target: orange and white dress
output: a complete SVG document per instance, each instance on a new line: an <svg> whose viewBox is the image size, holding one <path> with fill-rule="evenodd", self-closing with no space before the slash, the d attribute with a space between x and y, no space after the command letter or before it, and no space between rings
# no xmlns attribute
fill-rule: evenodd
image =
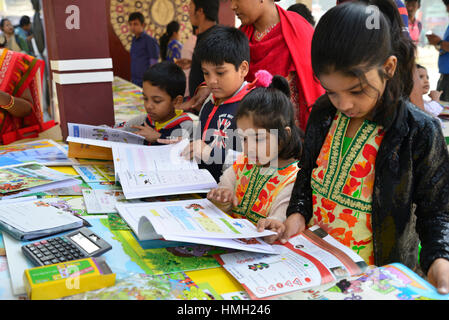
<svg viewBox="0 0 449 320"><path fill-rule="evenodd" d="M374 264L371 221L372 203L372 197L375 174L375 162L378 150L384 136L384 132L382 127L366 119L353 138L345 137L350 118L341 113L337 112L316 162L317 166L312 172L311 182L313 206L313 216L308 226L318 225L343 244L351 248L358 254L370 265Z"/></svg>
<svg viewBox="0 0 449 320"><path fill-rule="evenodd" d="M267 167L263 167L248 163L248 157L243 157L236 161L233 166L228 168L223 174L220 179L219 187L230 189L234 191L239 203L238 207L222 207L223 210L230 214L235 218L245 218L256 224L260 218L267 218L276 219L282 221L286 220L286 212L290 199L294 183L299 169L296 161L283 168Z"/></svg>

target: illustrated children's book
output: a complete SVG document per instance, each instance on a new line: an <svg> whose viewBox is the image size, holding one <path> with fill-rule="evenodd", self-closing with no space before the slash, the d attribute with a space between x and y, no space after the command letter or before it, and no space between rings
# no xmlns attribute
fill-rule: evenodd
<svg viewBox="0 0 449 320"><path fill-rule="evenodd" d="M193 281L184 272L161 275L132 274L115 282L117 283L113 286L64 298L64 300L215 300L219 298L202 289Z"/></svg>
<svg viewBox="0 0 449 320"><path fill-rule="evenodd" d="M335 283L326 284L318 287L303 291L299 291L278 297L278 299L285 300L449 300L449 295L440 295L435 288L417 274L405 266L399 263L393 263L393 264L377 267L372 266L361 275L341 280Z"/></svg>
<svg viewBox="0 0 449 320"><path fill-rule="evenodd" d="M112 154L110 149L113 145L120 144L130 144L143 145L145 141L143 137L133 133L111 128L106 126L95 126L80 124L68 123L68 134L67 141L69 145L68 156L74 158L81 158L107 160L112 160Z"/></svg>
<svg viewBox="0 0 449 320"><path fill-rule="evenodd" d="M75 170L81 177L86 183L103 182L115 182L114 164L106 164L104 165L82 165L72 166Z"/></svg>
<svg viewBox="0 0 449 320"><path fill-rule="evenodd" d="M228 216L207 199L197 199L195 200L130 204L124 203L117 203L116 207L120 215L134 232L139 240L148 240L161 239L191 243L203 244L249 251L275 253L271 246L262 241L259 237L276 234L272 231L266 230L262 232L258 232L255 226L246 219L234 219Z"/></svg>
<svg viewBox="0 0 449 320"><path fill-rule="evenodd" d="M24 163L17 165L13 165L0 168L0 199L6 199L18 197L24 195L35 193L58 188L69 187L75 185L79 185L79 180L75 179L71 176L49 168L37 163Z"/></svg>
<svg viewBox="0 0 449 320"><path fill-rule="evenodd" d="M314 287L334 281L363 273L367 266L363 259L350 249L339 242L317 226L314 226L293 237L284 245L278 243L272 244L278 255L243 252L230 253L217 256L219 262L236 280L240 282L252 299L260 299Z"/></svg>
<svg viewBox="0 0 449 320"><path fill-rule="evenodd" d="M217 187L217 183L208 170L199 168L196 162L187 160L181 157L181 152L188 144L189 140L184 140L176 144L160 146L143 146L125 145L113 146L112 149L114 160L115 173L123 189L126 199L135 199L139 198L192 193L203 193Z"/></svg>
<svg viewBox="0 0 449 320"><path fill-rule="evenodd" d="M48 166L70 166L78 163L77 161L68 158L68 154L66 149L52 140L39 140L25 143L1 146L0 147L0 166L6 165L3 162L3 156L21 162L36 162Z"/></svg>

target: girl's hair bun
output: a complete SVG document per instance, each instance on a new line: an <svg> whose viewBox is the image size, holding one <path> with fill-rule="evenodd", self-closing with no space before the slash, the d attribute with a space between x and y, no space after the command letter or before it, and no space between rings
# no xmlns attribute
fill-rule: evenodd
<svg viewBox="0 0 449 320"><path fill-rule="evenodd" d="M276 76L273 76L272 81L270 87L271 88L277 89L284 93L286 96L290 98L291 93L290 90L290 86L286 78L283 77L278 75L274 75Z"/></svg>

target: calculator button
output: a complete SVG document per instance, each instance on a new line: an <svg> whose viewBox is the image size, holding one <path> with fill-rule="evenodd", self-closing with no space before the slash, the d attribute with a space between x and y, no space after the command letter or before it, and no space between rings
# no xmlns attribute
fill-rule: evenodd
<svg viewBox="0 0 449 320"><path fill-rule="evenodd" d="M37 245L36 247L40 250L44 249L45 247L42 245Z"/></svg>
<svg viewBox="0 0 449 320"><path fill-rule="evenodd" d="M55 253L55 257L60 258L62 256L61 253L57 252Z"/></svg>
<svg viewBox="0 0 449 320"><path fill-rule="evenodd" d="M36 257L41 258L43 257L43 254L39 253L38 254L37 252Z"/></svg>
<svg viewBox="0 0 449 320"><path fill-rule="evenodd" d="M66 256L67 260L73 260L74 259L72 255L68 255Z"/></svg>
<svg viewBox="0 0 449 320"><path fill-rule="evenodd" d="M60 257L58 258L60 262L64 262L67 260L63 257Z"/></svg>
<svg viewBox="0 0 449 320"><path fill-rule="evenodd" d="M42 240L40 243L44 245L48 243L46 240Z"/></svg>
<svg viewBox="0 0 449 320"><path fill-rule="evenodd" d="M52 263L48 261L46 261L45 260L44 265L49 265Z"/></svg>
<svg viewBox="0 0 449 320"><path fill-rule="evenodd" d="M50 252L53 254L58 254L58 250L54 249L53 248Z"/></svg>
<svg viewBox="0 0 449 320"><path fill-rule="evenodd" d="M42 251L44 255L48 256L51 255L51 251L50 253L47 249L46 251Z"/></svg>
<svg viewBox="0 0 449 320"><path fill-rule="evenodd" d="M59 263L59 259L55 259L57 258L53 259L50 261L54 264Z"/></svg>

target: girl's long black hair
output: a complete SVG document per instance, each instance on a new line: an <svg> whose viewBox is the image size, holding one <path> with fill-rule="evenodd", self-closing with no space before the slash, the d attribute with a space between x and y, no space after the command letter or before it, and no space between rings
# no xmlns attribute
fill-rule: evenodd
<svg viewBox="0 0 449 320"><path fill-rule="evenodd" d="M302 152L302 140L300 128L296 127L293 106L290 100L290 89L288 81L283 77L277 75L273 77L271 84L268 88L262 87L258 87L246 95L242 100L236 114L236 120L243 117L251 117L253 122L257 127L269 130L275 129L278 133L279 158L286 160L292 158L299 159ZM290 127L291 131L290 133L284 128Z"/></svg>
<svg viewBox="0 0 449 320"><path fill-rule="evenodd" d="M366 81L365 73L374 68L378 68L380 77L387 80L386 87L383 95L378 97L378 102L373 114L373 120L383 126L386 131L391 125L395 117L400 99L409 97L413 87L413 68L415 61L415 47L411 40L403 31L404 26L397 7L393 0L363 0L355 2L347 2L332 8L321 18L315 30L312 42L312 67L316 76L333 72L340 72L346 75L358 77L362 83ZM392 55L396 56L398 61L395 75L390 77L384 71L382 67L388 58Z"/></svg>
<svg viewBox="0 0 449 320"><path fill-rule="evenodd" d="M161 36L159 40L160 50L160 54L162 61L166 60L167 58L167 50L170 39L175 32L179 32L180 28L180 24L176 21L171 21L167 26L166 32Z"/></svg>

